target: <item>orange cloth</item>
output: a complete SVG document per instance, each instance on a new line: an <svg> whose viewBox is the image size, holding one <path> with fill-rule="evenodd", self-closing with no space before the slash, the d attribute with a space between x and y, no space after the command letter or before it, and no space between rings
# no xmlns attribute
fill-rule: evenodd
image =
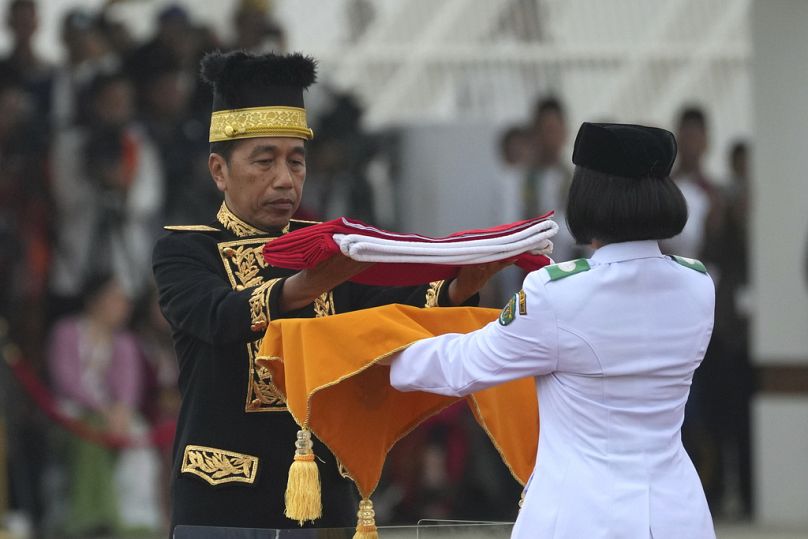
<svg viewBox="0 0 808 539"><path fill-rule="evenodd" d="M270 369L275 386L285 396L289 410L298 424L311 430L333 453L352 477L363 497L368 498L377 486L387 453L395 443L424 420L460 399L421 392L399 392L389 385L389 368L376 363L417 340L445 333L465 333L475 330L496 319L499 314L497 310L467 307L422 309L395 304L322 318L276 320L269 325L257 359L259 365ZM533 470L538 439L538 408L534 378L514 381L470 395L466 399L478 421L488 434L516 479L524 485ZM289 440L291 452L295 440Z"/></svg>

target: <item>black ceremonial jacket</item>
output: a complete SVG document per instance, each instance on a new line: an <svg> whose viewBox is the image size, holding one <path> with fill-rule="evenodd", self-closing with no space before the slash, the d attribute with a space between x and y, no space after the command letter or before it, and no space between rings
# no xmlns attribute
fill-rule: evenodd
<svg viewBox="0 0 808 539"><path fill-rule="evenodd" d="M269 373L253 362L261 339L269 320L284 317L319 317L396 302L425 307L449 304L443 280L418 287L384 288L345 283L322 295L312 304L295 312L281 313L278 306L282 286L293 271L266 265L261 252L265 243L282 234L312 224L293 220L284 232L266 233L240 220L223 204L212 226L167 227L171 232L156 242L153 262L161 309L171 326L180 369L179 382L182 402L175 442L172 481L172 529L176 524L268 528L295 528L298 524L284 517L284 494L298 428L271 384ZM340 475L335 457L320 443L315 440L315 454L326 462L319 462L323 499L323 517L314 524L319 527L354 527L357 498L352 484Z"/></svg>

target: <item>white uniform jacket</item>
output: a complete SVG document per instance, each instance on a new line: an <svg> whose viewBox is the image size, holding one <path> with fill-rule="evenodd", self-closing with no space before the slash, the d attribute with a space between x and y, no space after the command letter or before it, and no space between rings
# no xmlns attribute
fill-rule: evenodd
<svg viewBox="0 0 808 539"><path fill-rule="evenodd" d="M394 357L391 369L391 384L399 390L418 390L450 395L463 395L513 379L535 375L539 401L540 433L536 465L512 537L520 538L621 539L699 539L716 537L700 480L681 442L680 432L692 377L705 353L713 327L714 287L710 277L691 263L662 255L655 240L609 244L597 250L589 261L579 260L576 273L571 262L533 272L526 277L523 290L496 321L468 335L450 334L420 341Z"/></svg>

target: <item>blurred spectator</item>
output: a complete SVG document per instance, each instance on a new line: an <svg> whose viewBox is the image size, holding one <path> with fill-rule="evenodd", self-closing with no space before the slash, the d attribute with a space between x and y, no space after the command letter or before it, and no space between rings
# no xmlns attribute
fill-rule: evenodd
<svg viewBox="0 0 808 539"><path fill-rule="evenodd" d="M160 230L158 220L163 204L163 175L158 154L152 142L141 127L133 121L134 102L132 86L122 74L111 74L98 76L90 88L89 101L91 114L87 125L64 131L56 138L53 158L55 203L57 208L57 239L51 283L53 295L52 308L55 313L68 312L75 307L77 297L87 276L99 271L112 272L131 296L136 297L145 291L150 278L150 254L154 239Z"/></svg>
<svg viewBox="0 0 808 539"><path fill-rule="evenodd" d="M177 384L178 367L171 336L171 328L161 313L157 299L156 291L152 289L141 304L135 320L135 328L138 346L144 368L144 398L142 412L152 426L153 438L160 458L159 489L159 503L164 527L168 527L170 515L169 498L170 475L172 467L172 449L174 434L180 407L180 396Z"/></svg>
<svg viewBox="0 0 808 539"><path fill-rule="evenodd" d="M118 67L119 60L111 51L94 15L82 9L76 9L67 13L62 24L62 38L67 54L66 62L57 68L54 77L52 100L52 125L58 129L68 128L78 121L85 121L88 112L84 110L82 97L87 88L99 73L111 72Z"/></svg>
<svg viewBox="0 0 808 539"><path fill-rule="evenodd" d="M565 225L566 201L572 174L570 169L562 155L567 139L567 131L564 107L556 97L541 97L537 102L533 116L532 127L534 148L533 161L525 177L523 189L523 218L532 218L551 210L555 211L555 220L560 224L558 234L553 238L554 248L552 256L555 261L569 260L576 257L580 252Z"/></svg>
<svg viewBox="0 0 808 539"><path fill-rule="evenodd" d="M135 40L128 28L122 21L117 19L110 8L116 4L108 3L104 7L97 20L97 24L111 52L119 59L128 57L137 45Z"/></svg>
<svg viewBox="0 0 808 539"><path fill-rule="evenodd" d="M467 405L462 402L450 407L425 422L395 445L388 455L381 484L374 497L379 519L391 524L408 524L423 519L453 519L507 521L515 520L522 488L510 473L488 437L475 421Z"/></svg>
<svg viewBox="0 0 808 539"><path fill-rule="evenodd" d="M720 224L720 196L713 183L703 170L703 159L708 147L708 127L705 113L700 107L688 106L680 114L677 125L678 160L672 176L686 199L688 208L688 221L682 233L671 239L663 242L663 251L692 258L703 258L706 234L712 234Z"/></svg>
<svg viewBox="0 0 808 539"><path fill-rule="evenodd" d="M718 221L705 239L705 258L715 267L716 295L715 324L706 371L702 381L709 385L703 397L710 451L715 457L714 462L706 467L714 472L705 475L705 488L715 517L750 518L752 511L752 499L750 461L750 399L754 384L749 358L748 232L750 185L748 173L748 147L744 141L733 145L729 154L729 163L732 173L728 184L721 194L722 200Z"/></svg>
<svg viewBox="0 0 808 539"><path fill-rule="evenodd" d="M13 70L7 66L0 66L0 317L6 318L11 325L11 330L27 357L36 362L43 337L40 312L48 271L50 244L49 229L50 201L43 155L47 153L46 134L34 113L34 104Z"/></svg>
<svg viewBox="0 0 808 539"><path fill-rule="evenodd" d="M330 219L342 216L350 216L372 223L376 220L373 188L367 178L367 167L377 150L372 138L361 128L362 109L352 95L333 93L331 105L323 113L314 127L316 137L309 143L308 156L308 169L305 200L298 214L299 218Z"/></svg>
<svg viewBox="0 0 808 539"><path fill-rule="evenodd" d="M285 33L280 25L270 18L270 5L268 0L240 0L233 15L233 24L235 31L235 39L229 49L234 50L243 50L247 52L258 54L270 52L282 53L286 51L286 42Z"/></svg>
<svg viewBox="0 0 808 539"><path fill-rule="evenodd" d="M55 394L65 412L121 439L135 439L144 433L144 425L137 412L143 395L143 372L133 335L124 329L130 315L131 303L121 284L109 275L98 275L88 279L83 296L85 307L79 315L60 320L54 328L50 343L48 359L51 380ZM156 498L156 459L146 446L115 451L72 436L69 440L66 463L69 499L64 531L68 536L84 538L107 535L133 529L154 530L158 524L158 515L154 506Z"/></svg>
<svg viewBox="0 0 808 539"><path fill-rule="evenodd" d="M716 284L721 283L721 266L716 263L722 243L722 201L720 192L709 179L703 169L703 159L708 147L708 126L705 112L700 107L688 106L681 112L677 124L678 160L672 176L686 199L688 208L688 220L682 234L660 243L664 252L703 260L707 265ZM722 430L727 426L721 424L726 415L726 407L722 401L728 375L722 338L719 332L714 331L703 362L694 375L682 430L683 442L700 476L710 508L714 516L719 517L721 512L722 478Z"/></svg>
<svg viewBox="0 0 808 539"><path fill-rule="evenodd" d="M53 68L38 55L34 49L34 37L39 25L36 3L32 0L12 0L8 5L6 17L6 22L13 36L12 48L8 56L0 61L0 65L14 71L23 87L33 100L35 106L34 109L41 118L45 120L50 112L53 77Z"/></svg>
<svg viewBox="0 0 808 539"><path fill-rule="evenodd" d="M532 133L529 128L515 124L505 129L499 140L499 155L502 171L499 175L500 182L497 190L499 197L497 204L499 212L496 218L497 223L510 223L521 219L523 212L523 201L521 195L522 185L532 162L534 149ZM500 271L490 283L496 288L489 290L487 286L481 293L481 305L496 307L500 307L516 292L520 289L526 273L518 267L513 266Z"/></svg>
<svg viewBox="0 0 808 539"><path fill-rule="evenodd" d="M158 14L155 34L148 42L136 48L126 60L126 70L136 80L145 75L152 66L159 63L166 56L184 68L190 69L193 61L194 63L195 43L192 37L193 29L190 18L186 10L181 5L173 4L166 7ZM196 65L192 69L196 71Z"/></svg>
<svg viewBox="0 0 808 539"><path fill-rule="evenodd" d="M520 187L526 173L534 159L533 153L532 134L529 128L522 126L516 125L508 127L502 134L499 143L499 151L500 161L503 167L502 179L502 198L500 206L502 213L499 217L499 222L505 223L516 221L522 218L523 211L522 202L520 198Z"/></svg>
<svg viewBox="0 0 808 539"><path fill-rule="evenodd" d="M190 106L191 76L182 70L178 62L168 56L163 56L159 62L155 62L141 79L142 122L159 153L166 180L164 214L162 222L173 224L196 224L206 222L216 211L221 203L221 196L210 178L207 163L209 149L207 124L191 115Z"/></svg>
<svg viewBox="0 0 808 539"><path fill-rule="evenodd" d="M391 523L410 523L423 519L442 519L454 517L458 486L466 469L468 453L468 434L462 417L469 414L467 406L461 403L445 410L425 422L403 439L391 450L386 462L383 484L379 492L381 517Z"/></svg>

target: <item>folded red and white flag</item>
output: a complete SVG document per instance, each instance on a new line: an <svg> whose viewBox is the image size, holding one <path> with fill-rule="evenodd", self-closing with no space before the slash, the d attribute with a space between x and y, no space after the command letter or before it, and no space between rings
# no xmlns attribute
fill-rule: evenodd
<svg viewBox="0 0 808 539"><path fill-rule="evenodd" d="M402 286L419 284L454 277L462 266L515 258L518 266L531 272L552 262L547 256L552 250L551 238L558 230L557 224L550 219L550 212L539 217L485 229L462 231L443 237L436 238L415 234L391 232L345 217L296 230L266 244L263 251L265 259L270 265L298 270L314 267L324 260L341 252L357 261L376 262L371 268L350 279L357 283L390 286Z"/></svg>

